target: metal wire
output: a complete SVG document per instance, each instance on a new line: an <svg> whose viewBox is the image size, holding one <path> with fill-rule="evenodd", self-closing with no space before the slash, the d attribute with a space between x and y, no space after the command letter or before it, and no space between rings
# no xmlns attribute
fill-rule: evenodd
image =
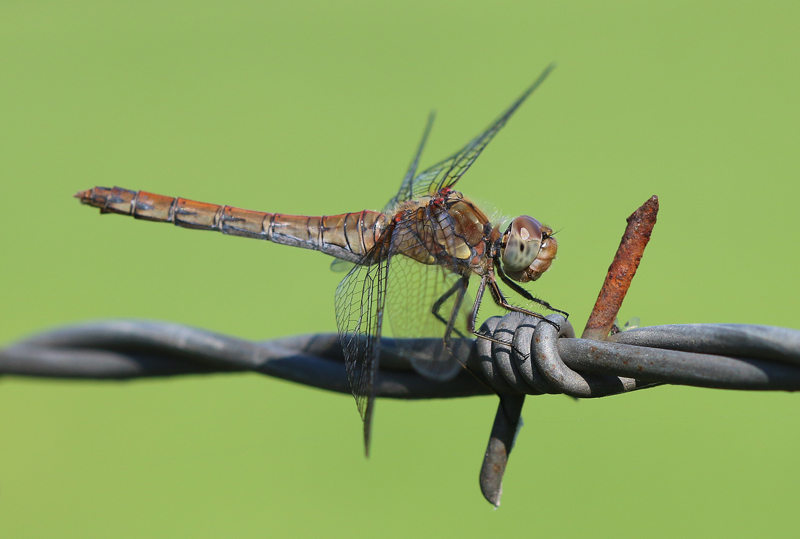
<svg viewBox="0 0 800 539"><path fill-rule="evenodd" d="M667 383L711 388L800 391L800 331L766 326L719 324L676 325L639 328L614 335L603 341L575 338L572 326L559 315L547 317L559 327L513 313L487 320L481 330L507 345L478 338L463 370L449 382L436 382L417 375L397 350L401 349L393 339L382 340L381 370L376 386L376 396L405 399L448 398L498 393L500 400L478 479L483 496L497 507L500 503L503 476L519 425L526 394L561 393L580 398L602 397ZM0 375L117 380L164 376L252 371L332 391L350 393L338 336L334 334L307 335L262 342L249 341L174 324L140 321L107 321L57 329L24 339L0 351Z"/></svg>
<svg viewBox="0 0 800 539"><path fill-rule="evenodd" d="M506 346L478 339L464 371L448 382L434 382L416 374L408 363L396 353L398 346L391 338L382 342L381 373L377 387L378 397L414 399L459 397L490 394L526 394L561 393L582 398L602 397L663 383L713 388L800 391L800 331L766 326L722 324L675 325L640 328L617 334L602 342L575 338L571 325L558 315L550 316L562 329L514 314L488 320L483 329L512 345ZM149 377L252 371L332 391L350 393L338 337L334 334L305 335L257 343L174 324L125 320L92 323L52 330L18 342L0 351L0 374L43 377L93 379L131 379Z"/></svg>

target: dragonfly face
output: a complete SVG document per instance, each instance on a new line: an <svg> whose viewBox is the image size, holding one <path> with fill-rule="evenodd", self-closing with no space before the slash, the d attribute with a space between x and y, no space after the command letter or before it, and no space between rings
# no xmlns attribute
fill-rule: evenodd
<svg viewBox="0 0 800 539"><path fill-rule="evenodd" d="M557 252L557 244L551 229L530 216L519 216L512 221L503 236L500 251L500 255L504 271L510 278L520 282L536 281L550 266Z"/></svg>

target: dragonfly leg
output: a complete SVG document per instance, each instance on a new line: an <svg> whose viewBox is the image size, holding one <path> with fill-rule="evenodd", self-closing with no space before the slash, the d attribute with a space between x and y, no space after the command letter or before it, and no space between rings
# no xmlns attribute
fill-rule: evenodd
<svg viewBox="0 0 800 539"><path fill-rule="evenodd" d="M465 337L459 330L454 327L458 312L462 304L467 288L467 281L463 279L458 281L433 304L431 311L434 317L446 326L444 342L447 347L450 341L450 336L454 330L461 339ZM448 320L445 319L439 312L442 306L454 293L459 293L456 299Z"/></svg>
<svg viewBox="0 0 800 539"><path fill-rule="evenodd" d="M542 306L551 311L564 315L567 320L569 316L567 312L554 308L546 301L533 296L526 290L509 278L503 271L498 262L495 262L495 268L496 272L507 286L523 297L527 300L534 302Z"/></svg>
<svg viewBox="0 0 800 539"><path fill-rule="evenodd" d="M468 279L460 279L444 294L435 302L432 308L432 314L439 320L446 325L444 337L444 344L449 349L451 337L453 331L461 338L465 338L462 332L454 327L466 292L468 283ZM456 292L457 295L448 320L446 320L439 314L439 310L445 301Z"/></svg>
<svg viewBox="0 0 800 539"><path fill-rule="evenodd" d="M509 347L521 357L527 359L529 355L517 349L512 342L506 341L496 338L488 333L484 333L475 329L475 321L477 320L478 312L487 283L490 275L484 275L481 280L476 293L476 298L471 312L468 319L468 331L477 337L492 342ZM491 293L494 297L494 292Z"/></svg>
<svg viewBox="0 0 800 539"><path fill-rule="evenodd" d="M517 307L508 303L499 287L493 278L487 281L490 291L496 304L501 307L510 311L516 312L537 318L553 326L560 331L560 326L556 323L549 320L542 315L528 310Z"/></svg>
<svg viewBox="0 0 800 539"><path fill-rule="evenodd" d="M463 286L461 280L460 280L452 285L433 305L431 311L434 317L447 326L448 322L438 313L445 301L446 301Z"/></svg>

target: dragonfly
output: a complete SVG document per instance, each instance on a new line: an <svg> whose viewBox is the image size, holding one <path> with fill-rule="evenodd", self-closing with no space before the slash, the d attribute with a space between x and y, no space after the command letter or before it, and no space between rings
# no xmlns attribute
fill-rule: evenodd
<svg viewBox="0 0 800 539"><path fill-rule="evenodd" d="M335 308L338 331L344 353L347 375L363 424L365 454L369 455L372 419L384 328L397 338L398 354L409 359L416 372L435 380L449 380L458 374L469 352L473 336L509 345L475 329L478 312L486 290L498 307L551 322L539 313L510 304L498 284L498 279L518 295L549 310L569 316L526 291L520 284L535 281L548 270L556 257L558 245L552 229L526 214L515 218L504 229L454 187L504 125L553 70L552 64L486 129L457 152L422 171L417 169L436 114L431 113L415 154L396 194L381 211L365 210L335 215L307 216L260 212L120 188L95 187L74 195L84 204L99 208L100 212L128 215L138 219L172 223L180 227L214 231L319 251L336 258L331 268L348 271L335 292ZM473 276L479 280L471 308L467 296L468 283Z"/></svg>

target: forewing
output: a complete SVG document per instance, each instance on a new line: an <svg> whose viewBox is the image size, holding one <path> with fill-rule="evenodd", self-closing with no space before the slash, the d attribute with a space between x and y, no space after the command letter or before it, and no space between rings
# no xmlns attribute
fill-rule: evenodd
<svg viewBox="0 0 800 539"><path fill-rule="evenodd" d="M435 112L430 112L425 130L414 157L411 162L397 194L386 204L383 211L387 212L396 207L398 203L410 199L412 195L412 186L423 150L435 119Z"/></svg>
<svg viewBox="0 0 800 539"><path fill-rule="evenodd" d="M533 93L555 67L553 64L547 67L527 90L499 117L483 132L476 137L463 148L449 157L418 174L405 189L398 193L398 197L402 194L407 197L398 200L406 200L435 194L443 188L453 186L475 161L488 144L527 98Z"/></svg>
<svg viewBox="0 0 800 539"><path fill-rule="evenodd" d="M380 341L386 292L387 278L390 262L385 244L379 242L365 257L362 263L353 267L337 287L335 298L335 305L338 331L344 352L346 368L349 382L364 424L365 452L369 454L371 423L375 394L375 378L379 367Z"/></svg>

